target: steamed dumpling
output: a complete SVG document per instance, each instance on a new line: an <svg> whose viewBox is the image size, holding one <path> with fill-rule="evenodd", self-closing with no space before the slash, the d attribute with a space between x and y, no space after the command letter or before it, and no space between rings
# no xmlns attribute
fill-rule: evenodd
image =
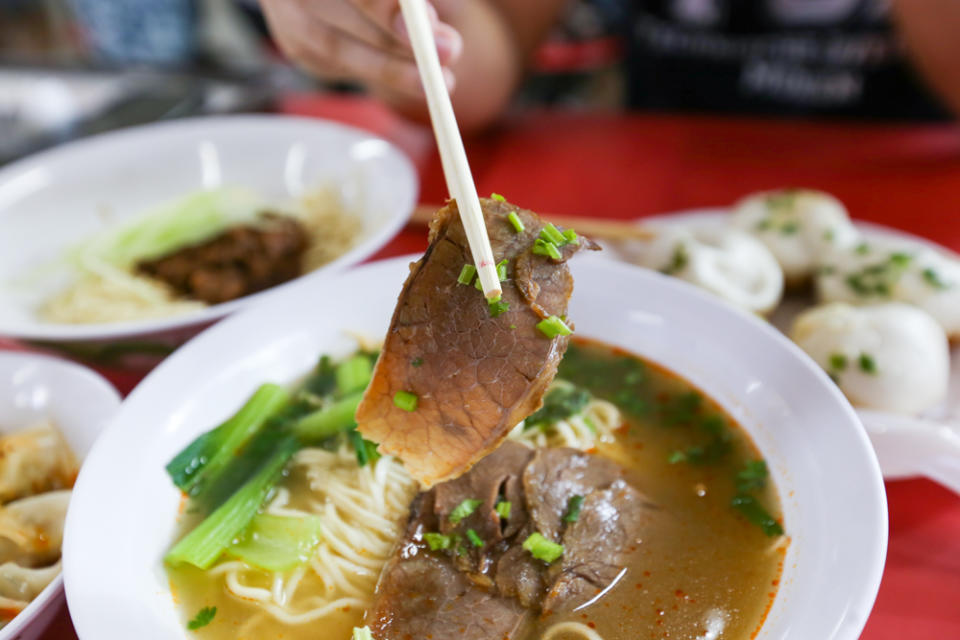
<svg viewBox="0 0 960 640"><path fill-rule="evenodd" d="M71 493L68 489L42 494L21 499L0 507L0 563L13 562L21 565L34 567L47 565L59 558L63 537L64 521Z"/></svg>
<svg viewBox="0 0 960 640"><path fill-rule="evenodd" d="M818 296L826 302L841 301L857 304L865 304L889 301L907 302L922 308L937 320L949 336L960 336L960 262L920 243L908 240L885 238L860 243L846 250L833 252L824 262L817 277Z"/></svg>
<svg viewBox="0 0 960 640"><path fill-rule="evenodd" d="M39 493L72 487L78 471L77 461L60 432L51 423L43 423L36 426L0 437L0 503Z"/></svg>
<svg viewBox="0 0 960 640"><path fill-rule="evenodd" d="M623 249L630 259L640 265L666 273L695 284L744 309L757 313L764 313L771 310L779 303L783 290L783 274L775 258L763 244L748 234L732 227L700 226L694 225L679 227L668 227L658 231L654 239L645 243L637 243Z"/></svg>
<svg viewBox="0 0 960 640"><path fill-rule="evenodd" d="M910 414L920 412L942 401L946 396L949 379L949 347L946 335L935 319L922 310L906 304L890 303L864 307L856 307L842 303L833 303L809 310L797 318L791 333L792 339L831 375L852 403L862 407Z"/></svg>
<svg viewBox="0 0 960 640"><path fill-rule="evenodd" d="M853 246L858 242L859 234L850 220L846 209L840 201L827 193L811 190L792 189L758 193L748 196L736 204L732 213L733 224L757 237L770 249L782 268L788 285L793 286L801 284L813 275L823 254L832 249Z"/></svg>
<svg viewBox="0 0 960 640"><path fill-rule="evenodd" d="M23 567L15 563L9 562L0 564L0 598L4 598L28 602L35 598L59 573L61 569L61 564L58 560L55 564L46 567L36 568Z"/></svg>

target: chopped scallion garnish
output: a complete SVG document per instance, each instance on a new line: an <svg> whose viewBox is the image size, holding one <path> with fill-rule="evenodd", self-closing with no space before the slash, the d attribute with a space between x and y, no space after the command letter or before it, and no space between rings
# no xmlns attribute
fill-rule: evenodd
<svg viewBox="0 0 960 640"><path fill-rule="evenodd" d="M416 367L421 367L423 363L423 359L420 357L415 357L411 362L411 366Z"/></svg>
<svg viewBox="0 0 960 640"><path fill-rule="evenodd" d="M561 557L564 551L564 547L547 539L539 532L535 532L528 537L523 543L522 548L530 552L532 556L549 564Z"/></svg>
<svg viewBox="0 0 960 640"><path fill-rule="evenodd" d="M875 361L871 355L863 352L858 359L858 363L861 370L865 373L872 375L877 374L877 367Z"/></svg>
<svg viewBox="0 0 960 640"><path fill-rule="evenodd" d="M499 297L498 296L495 300L490 300L488 304L491 317L497 317L508 311L510 307L508 302Z"/></svg>
<svg viewBox="0 0 960 640"><path fill-rule="evenodd" d="M560 260L562 257L557 247L553 242L545 240L542 238L536 238L532 251L534 254L547 256L556 260Z"/></svg>
<svg viewBox="0 0 960 640"><path fill-rule="evenodd" d="M580 495L574 495L569 498L566 513L563 517L563 521L569 523L573 523L578 520L584 500L584 496Z"/></svg>
<svg viewBox="0 0 960 640"><path fill-rule="evenodd" d="M438 533L429 532L423 534L424 541L428 544L429 548L434 551L447 549L451 547L453 543L453 538L450 536Z"/></svg>
<svg viewBox="0 0 960 640"><path fill-rule="evenodd" d="M548 242L551 242L558 246L562 246L567 243L567 240L561 232L551 223L547 223L540 232L540 238Z"/></svg>
<svg viewBox="0 0 960 640"><path fill-rule="evenodd" d="M453 524L457 524L469 516L481 505L483 501L479 499L465 499L456 507L451 511L448 517L449 521Z"/></svg>
<svg viewBox="0 0 960 640"><path fill-rule="evenodd" d="M496 504L495 508L495 512L501 519L505 519L509 518L512 506L511 502L507 501L501 501Z"/></svg>
<svg viewBox="0 0 960 640"><path fill-rule="evenodd" d="M413 393L405 391L397 391L394 396L394 405L405 411L412 412L416 410L418 405L418 396Z"/></svg>
<svg viewBox="0 0 960 640"><path fill-rule="evenodd" d="M499 202L504 202L506 201L505 197L498 193L491 193L491 199L495 200Z"/></svg>
<svg viewBox="0 0 960 640"><path fill-rule="evenodd" d="M945 289L950 286L942 280L934 269L930 268L927 268L922 271L922 277L927 284L936 289Z"/></svg>
<svg viewBox="0 0 960 640"><path fill-rule="evenodd" d="M767 536L779 536L783 534L783 528L766 510L755 498L749 495L740 494L734 497L731 504L736 509L750 522L760 527Z"/></svg>
<svg viewBox="0 0 960 640"><path fill-rule="evenodd" d="M567 336L573 333L567 324L558 317L554 315L547 318L537 323L536 328L547 337L551 339L560 336Z"/></svg>
<svg viewBox="0 0 960 640"><path fill-rule="evenodd" d="M736 482L737 490L741 493L745 493L757 489L762 489L765 487L768 475L768 470L765 461L761 460L748 461L744 468L736 474Z"/></svg>
<svg viewBox="0 0 960 640"><path fill-rule="evenodd" d="M525 231L525 227L523 223L520 219L516 211L514 211L509 213L507 218L509 222L513 227L517 233L521 233Z"/></svg>
<svg viewBox="0 0 960 640"><path fill-rule="evenodd" d="M459 284L466 285L470 285L477 273L475 265L465 264L462 268L457 280Z"/></svg>
<svg viewBox="0 0 960 640"><path fill-rule="evenodd" d="M575 230L571 229L567 229L562 232L567 244L579 245L579 238Z"/></svg>
<svg viewBox="0 0 960 640"><path fill-rule="evenodd" d="M831 370L838 371L842 371L846 369L848 361L846 355L839 353L834 353L829 356L829 365Z"/></svg>
<svg viewBox="0 0 960 640"><path fill-rule="evenodd" d="M509 262L508 258L498 262L496 266L498 277L501 282L507 280L507 266Z"/></svg>
<svg viewBox="0 0 960 640"><path fill-rule="evenodd" d="M476 547L484 547L484 542L473 528L467 530L466 535L467 539Z"/></svg>

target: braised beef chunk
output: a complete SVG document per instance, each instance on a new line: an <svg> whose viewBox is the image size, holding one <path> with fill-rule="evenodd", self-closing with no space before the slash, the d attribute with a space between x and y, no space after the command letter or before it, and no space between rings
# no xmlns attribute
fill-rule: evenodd
<svg viewBox="0 0 960 640"><path fill-rule="evenodd" d="M588 602L623 575L629 555L640 548L642 535L664 515L623 479L623 472L615 463L597 456L565 448L533 450L509 441L456 480L440 484L414 498L407 530L393 558L385 567L367 620L377 640L491 638L499 640L528 640L534 622L541 616L572 609ZM521 546L535 531L564 545L563 557L550 564L536 558ZM567 517L572 496L581 496L577 518ZM510 501L509 516L503 520L496 512L497 503ZM553 527L552 534L539 527Z"/></svg>
<svg viewBox="0 0 960 640"><path fill-rule="evenodd" d="M402 459L409 473L426 486L458 476L499 445L513 426L537 409L567 346L568 337L547 338L535 325L552 314L564 318L574 282L564 261L578 248L590 244L586 239L564 246L559 260L531 252L544 224L535 213L496 200L482 199L482 210L496 261L507 260L502 299L510 308L494 318L482 293L471 284L457 283L463 267L474 263L454 201L439 211L431 225L430 244L424 257L413 265L400 297L372 380L357 413L358 428L365 437L378 443L381 451ZM394 405L394 395L401 391L418 395L418 406L412 413ZM508 222L508 214L515 212L525 227L520 233Z"/></svg>
<svg viewBox="0 0 960 640"><path fill-rule="evenodd" d="M271 213L263 213L259 224L235 226L202 243L181 249L156 259L141 261L137 266L138 272L165 282L180 296L214 304L238 298L276 285L299 276L302 270L302 257L308 246L307 232L298 221L290 217Z"/></svg>

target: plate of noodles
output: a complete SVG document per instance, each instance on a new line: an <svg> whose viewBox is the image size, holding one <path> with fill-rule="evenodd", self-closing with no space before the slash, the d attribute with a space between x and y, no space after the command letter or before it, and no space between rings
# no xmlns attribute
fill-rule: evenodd
<svg viewBox="0 0 960 640"><path fill-rule="evenodd" d="M283 116L251 115L190 119L126 129L89 138L19 161L0 171L0 334L61 344L100 343L134 338L148 351L180 340L198 327L259 299L264 293L300 278L312 278L360 262L385 244L403 224L416 201L418 186L415 171L403 152L371 134L333 122Z"/></svg>
<svg viewBox="0 0 960 640"><path fill-rule="evenodd" d="M671 637L853 640L859 636L878 590L886 550L886 501L877 461L855 413L824 372L779 332L674 278L588 255L564 260L591 242L495 199L482 201L501 275L503 298L487 303L477 289L461 227L446 208L423 260L396 259L365 265L334 279L303 283L206 331L165 361L130 395L80 474L67 525L64 578L72 617L82 640L145 639L329 638L333 640L468 639L621 640L668 632Z"/></svg>
<svg viewBox="0 0 960 640"><path fill-rule="evenodd" d="M0 379L3 383L0 399L0 640L31 640L40 636L62 601L61 552L64 520L79 465L102 429L119 407L120 399L113 387L98 375L78 365L46 356L9 352L0 354Z"/></svg>
<svg viewBox="0 0 960 640"><path fill-rule="evenodd" d="M728 209L710 209L673 213L639 221L654 232L649 240L612 243L610 254L691 282L745 311L762 315L814 358L857 408L876 448L886 478L925 475L960 493L960 478L955 461L960 454L960 256L946 247L889 227L853 220L842 203L825 192L801 189L785 189L748 195Z"/></svg>

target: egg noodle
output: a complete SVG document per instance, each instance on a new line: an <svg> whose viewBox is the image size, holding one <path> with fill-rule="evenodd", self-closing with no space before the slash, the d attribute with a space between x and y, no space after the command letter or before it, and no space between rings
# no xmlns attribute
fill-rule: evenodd
<svg viewBox="0 0 960 640"><path fill-rule="evenodd" d="M385 455L369 465L358 466L353 448L345 444L334 451L314 447L301 450L291 462L291 474L304 473L308 490L307 499L292 507L290 490L281 488L265 509L267 513L292 517L320 516L323 522L321 542L309 562L287 572L265 572L235 560L224 561L209 570L212 575L223 575L226 589L233 596L254 605L258 611L238 631L237 638L256 637L259 626L272 620L288 625L338 620L371 607L378 577L403 532L410 503L419 487L396 459ZM543 428L524 430L521 424L509 436L531 447L563 446L586 450L594 449L598 441L612 441L614 431L622 425L619 410L609 402L593 398L581 413ZM542 639L581 637L587 640L603 640L595 631L580 623L560 623L549 629ZM307 583L320 584L322 589L308 589L323 594L299 597L299 587Z"/></svg>

